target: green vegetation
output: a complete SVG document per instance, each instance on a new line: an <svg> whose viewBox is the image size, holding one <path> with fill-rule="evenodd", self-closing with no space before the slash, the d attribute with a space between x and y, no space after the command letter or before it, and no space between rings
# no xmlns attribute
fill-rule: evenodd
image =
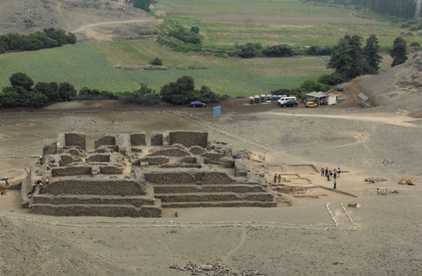
<svg viewBox="0 0 422 276"><path fill-rule="evenodd" d="M361 7L370 9L381 14L395 16L405 18L414 18L416 9L416 4L415 0L307 0L310 1L325 3L332 3L344 5L353 5L357 7Z"/></svg>
<svg viewBox="0 0 422 276"><path fill-rule="evenodd" d="M375 74L379 72L380 66L381 60L382 62L382 57L380 54L380 49L378 39L375 35L371 35L367 40L365 48L363 49L363 53L366 59L367 65L368 67L366 71L371 74Z"/></svg>
<svg viewBox="0 0 422 276"><path fill-rule="evenodd" d="M369 37L364 48L362 46L362 37L355 35L351 36L347 35L342 38L334 48L328 66L331 68L335 69L336 74L340 76L345 80L349 80L364 74L377 73L379 69L379 65L382 59L379 53L378 39L373 35Z"/></svg>
<svg viewBox="0 0 422 276"><path fill-rule="evenodd" d="M394 41L394 43L393 48L390 54L393 59L392 66L396 66L402 64L406 62L408 58L407 55L407 43L403 38L399 37Z"/></svg>
<svg viewBox="0 0 422 276"><path fill-rule="evenodd" d="M150 7L153 1L151 0L133 0L133 3L134 7L142 9L146 11L150 11Z"/></svg>
<svg viewBox="0 0 422 276"><path fill-rule="evenodd" d="M200 101L206 103L214 103L219 101L219 97L210 88L206 86L202 86L199 90L195 89L195 84L193 78L188 76L183 76L174 82L169 83L162 87L160 92L162 100L169 103L176 105L184 105L189 103L192 101Z"/></svg>
<svg viewBox="0 0 422 276"><path fill-rule="evenodd" d="M2 53L16 51L28 51L44 49L49 48L59 47L66 44L76 44L76 36L72 33L67 33L63 30L59 29L50 28L42 31L29 34L23 34L9 33L11 34L0 35L0 54Z"/></svg>
<svg viewBox="0 0 422 276"><path fill-rule="evenodd" d="M306 2L299 0L200 0L159 0L156 9L165 11L168 18L186 26L199 26L203 37L202 46L203 51L213 51L224 49L233 49L236 44L241 45L248 43L259 43L264 46L287 44L293 47L316 46L334 46L341 37L348 33L367 37L372 34L377 34L381 49L390 49L392 42L401 32L400 24L385 20L376 15L364 11L360 12L346 7L325 5ZM422 42L422 36L413 36L412 40Z"/></svg>
<svg viewBox="0 0 422 276"><path fill-rule="evenodd" d="M331 55L334 44L347 33L365 36L376 34L379 40L377 45L383 50L390 49L393 41L401 33L400 25L375 17L360 17L364 14L344 7L332 7L295 0L159 0L154 11L166 11L164 23L160 28L160 43L150 39L104 42L87 42L34 52L6 53L0 56L0 88L8 85L8 77L15 72L24 72L31 75L36 82L70 82L78 89L89 87L97 91L112 91L116 96L139 89L141 82L157 92L165 84L187 75L193 77L198 87L205 86L218 93L233 96L248 96L274 90L299 88L306 80L317 81L322 75L326 75L318 82L331 85L343 77L339 75L330 75L333 70L325 68L329 58L317 55ZM164 70L128 70L157 62L156 57L165 62ZM408 44L415 45L422 43L422 36L412 36ZM246 56L256 56L252 59L240 59L240 54ZM264 58L264 56L279 57L284 58ZM241 53L233 56L226 53Z"/></svg>
<svg viewBox="0 0 422 276"><path fill-rule="evenodd" d="M0 87L6 86L10 75L16 72L24 72L31 75L34 80L48 82L52 81L73 83L78 89L88 87L120 93L124 91L132 91L139 88L139 83L144 83L154 89L159 90L161 86L185 75L193 76L198 86L207 86L220 94L227 94L231 96L248 96L282 87L287 88L295 88L308 79L317 79L321 74L330 72L326 67L326 59L319 57L297 57L278 59L257 58L253 59L225 58L187 54L173 51L151 40L144 39L125 41L79 43L75 45L33 52L13 53L0 55ZM113 65L149 64L154 57L159 57L164 61L169 70L139 70L131 71L115 69Z"/></svg>
<svg viewBox="0 0 422 276"><path fill-rule="evenodd" d="M154 58L153 60L151 60L150 64L156 66L162 66L163 64L162 60L159 58L158 57Z"/></svg>
<svg viewBox="0 0 422 276"><path fill-rule="evenodd" d="M44 106L49 103L64 101L68 101L77 95L74 87L68 83L62 83L58 84L54 82L48 83L37 83L34 87L34 82L30 77L23 73L15 73L10 78L10 86L4 87L0 93L0 108L28 107L32 107L36 108Z"/></svg>

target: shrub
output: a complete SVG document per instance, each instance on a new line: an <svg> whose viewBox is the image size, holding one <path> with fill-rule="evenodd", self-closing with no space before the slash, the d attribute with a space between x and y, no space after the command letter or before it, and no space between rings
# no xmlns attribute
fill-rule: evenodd
<svg viewBox="0 0 422 276"><path fill-rule="evenodd" d="M330 88L330 86L315 81L309 80L304 82L303 83L300 88L303 92L322 91L328 91Z"/></svg>
<svg viewBox="0 0 422 276"><path fill-rule="evenodd" d="M307 48L305 52L306 55L317 56L328 56L332 54L332 48L330 47L326 47L312 46L308 48Z"/></svg>
<svg viewBox="0 0 422 276"><path fill-rule="evenodd" d="M150 11L150 7L152 3L152 0L134 0L133 3L134 7L142 9L146 11Z"/></svg>
<svg viewBox="0 0 422 276"><path fill-rule="evenodd" d="M200 32L200 28L197 26L192 26L191 28L191 32L194 33L199 34Z"/></svg>
<svg viewBox="0 0 422 276"><path fill-rule="evenodd" d="M61 101L61 98L59 93L58 92L58 84L55 82L46 83L44 82L40 82L35 85L34 90L42 94L47 97L48 102L56 102Z"/></svg>
<svg viewBox="0 0 422 276"><path fill-rule="evenodd" d="M271 46L264 49L263 51L263 55L269 57L290 57L295 55L295 50L294 52L293 48L288 45L274 45L276 46Z"/></svg>
<svg viewBox="0 0 422 276"><path fill-rule="evenodd" d="M33 80L27 75L24 73L14 73L9 79L10 83L12 86L13 87L21 87L27 90L31 89L34 84Z"/></svg>
<svg viewBox="0 0 422 276"><path fill-rule="evenodd" d="M157 57L153 59L150 63L152 65L158 66L162 66L163 64L162 60L159 58Z"/></svg>
<svg viewBox="0 0 422 276"><path fill-rule="evenodd" d="M196 100L203 101L201 102L208 103L215 103L219 101L219 96L208 87L206 86L202 86L200 90L198 92L196 96Z"/></svg>
<svg viewBox="0 0 422 276"><path fill-rule="evenodd" d="M108 91L101 91L96 89L92 89L85 87L79 91L79 93L77 99L82 100L98 100L113 99L117 99L117 98L112 92Z"/></svg>
<svg viewBox="0 0 422 276"><path fill-rule="evenodd" d="M252 58L258 56L262 54L262 45L258 43L249 43L242 45L238 45L236 46L235 55L243 58Z"/></svg>
<svg viewBox="0 0 422 276"><path fill-rule="evenodd" d="M76 97L77 96L77 92L74 86L73 85L66 82L59 84L58 91L60 97L59 97L61 101L69 101Z"/></svg>
<svg viewBox="0 0 422 276"><path fill-rule="evenodd" d="M156 105L160 103L161 101L160 95L156 93L156 91L150 88L146 85L141 83L141 87L137 90L128 94L128 95L121 97L120 99L125 102L129 103L133 103L143 105Z"/></svg>
<svg viewBox="0 0 422 276"><path fill-rule="evenodd" d="M321 76L318 80L318 82L319 82L326 85L336 85L344 82L345 81L343 77L340 74L334 73L330 74L326 74Z"/></svg>

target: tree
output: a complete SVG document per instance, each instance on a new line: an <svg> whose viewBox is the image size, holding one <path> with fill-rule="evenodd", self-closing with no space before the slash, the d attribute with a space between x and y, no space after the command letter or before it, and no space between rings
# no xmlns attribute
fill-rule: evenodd
<svg viewBox="0 0 422 276"><path fill-rule="evenodd" d="M363 53L362 46L362 38L356 35L352 36L347 35L342 38L334 48L329 61L328 67L335 69L336 73L342 76L346 80L352 79L366 72L367 64Z"/></svg>
<svg viewBox="0 0 422 276"><path fill-rule="evenodd" d="M27 90L30 90L34 84L34 81L27 75L23 73L16 73L12 75L9 80L12 87L21 87Z"/></svg>
<svg viewBox="0 0 422 276"><path fill-rule="evenodd" d="M366 73L373 74L378 73L380 67L380 63L382 60L382 56L378 53L380 52L380 48L377 37L375 35L371 35L366 41L366 45L363 51L365 56L368 67L366 71Z"/></svg>
<svg viewBox="0 0 422 276"><path fill-rule="evenodd" d="M196 100L203 101L201 102L208 103L215 103L219 101L219 98L217 94L208 87L206 86L202 86L198 93Z"/></svg>
<svg viewBox="0 0 422 276"><path fill-rule="evenodd" d="M46 96L49 102L54 102L61 101L61 98L59 93L58 92L58 84L54 82L49 83L41 82L40 82L35 85L34 90L38 93L40 93Z"/></svg>
<svg viewBox="0 0 422 276"><path fill-rule="evenodd" d="M399 37L395 39L393 46L393 48L390 53L391 57L393 58L392 67L402 64L406 62L408 58L407 55L407 42L401 37Z"/></svg>
<svg viewBox="0 0 422 276"><path fill-rule="evenodd" d="M77 96L77 92L75 88L72 84L65 82L61 83L60 83L58 88L58 92L62 101L69 101L73 98Z"/></svg>
<svg viewBox="0 0 422 276"><path fill-rule="evenodd" d="M161 92L161 97L163 101L173 104L178 105L182 105L190 103L191 101L198 100L207 103L211 103L218 102L219 98L217 94L210 89L210 88L206 86L202 86L200 90L195 90L194 81L192 77L185 76L180 78L175 82L172 82L162 87Z"/></svg>

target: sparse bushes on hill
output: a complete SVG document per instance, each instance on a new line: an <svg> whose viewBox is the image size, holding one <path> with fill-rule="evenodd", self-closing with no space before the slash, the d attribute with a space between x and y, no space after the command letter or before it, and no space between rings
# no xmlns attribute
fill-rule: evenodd
<svg viewBox="0 0 422 276"><path fill-rule="evenodd" d="M2 53L14 51L27 51L58 47L67 44L72 44L76 43L76 36L72 33L67 33L63 30L59 29L49 28L42 31L24 35L22 34L13 33L2 35L0 35L0 54Z"/></svg>
<svg viewBox="0 0 422 276"><path fill-rule="evenodd" d="M182 52L191 51L200 51L202 43L202 38L199 27L195 26L187 27L174 20L167 19L160 27L160 33L158 38L158 42L162 44L172 48L178 51L184 51Z"/></svg>

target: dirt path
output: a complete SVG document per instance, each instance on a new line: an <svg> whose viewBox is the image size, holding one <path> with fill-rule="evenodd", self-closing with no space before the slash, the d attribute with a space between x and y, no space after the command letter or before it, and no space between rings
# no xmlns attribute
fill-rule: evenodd
<svg viewBox="0 0 422 276"><path fill-rule="evenodd" d="M347 120L368 122L384 124L397 126L411 128L409 127L417 128L419 127L411 122L418 120L407 116L393 115L367 114L363 115L340 115L318 114L303 114L297 113L275 112L267 112L267 114L271 115L291 117L306 117L313 118L332 119L336 119Z"/></svg>
<svg viewBox="0 0 422 276"><path fill-rule="evenodd" d="M124 20L114 21L108 21L93 23L84 25L72 31L74 33L81 33L86 32L93 28L97 27L115 25L129 24L136 23L148 23L156 21L157 20L151 17L145 17L147 18L137 19Z"/></svg>

